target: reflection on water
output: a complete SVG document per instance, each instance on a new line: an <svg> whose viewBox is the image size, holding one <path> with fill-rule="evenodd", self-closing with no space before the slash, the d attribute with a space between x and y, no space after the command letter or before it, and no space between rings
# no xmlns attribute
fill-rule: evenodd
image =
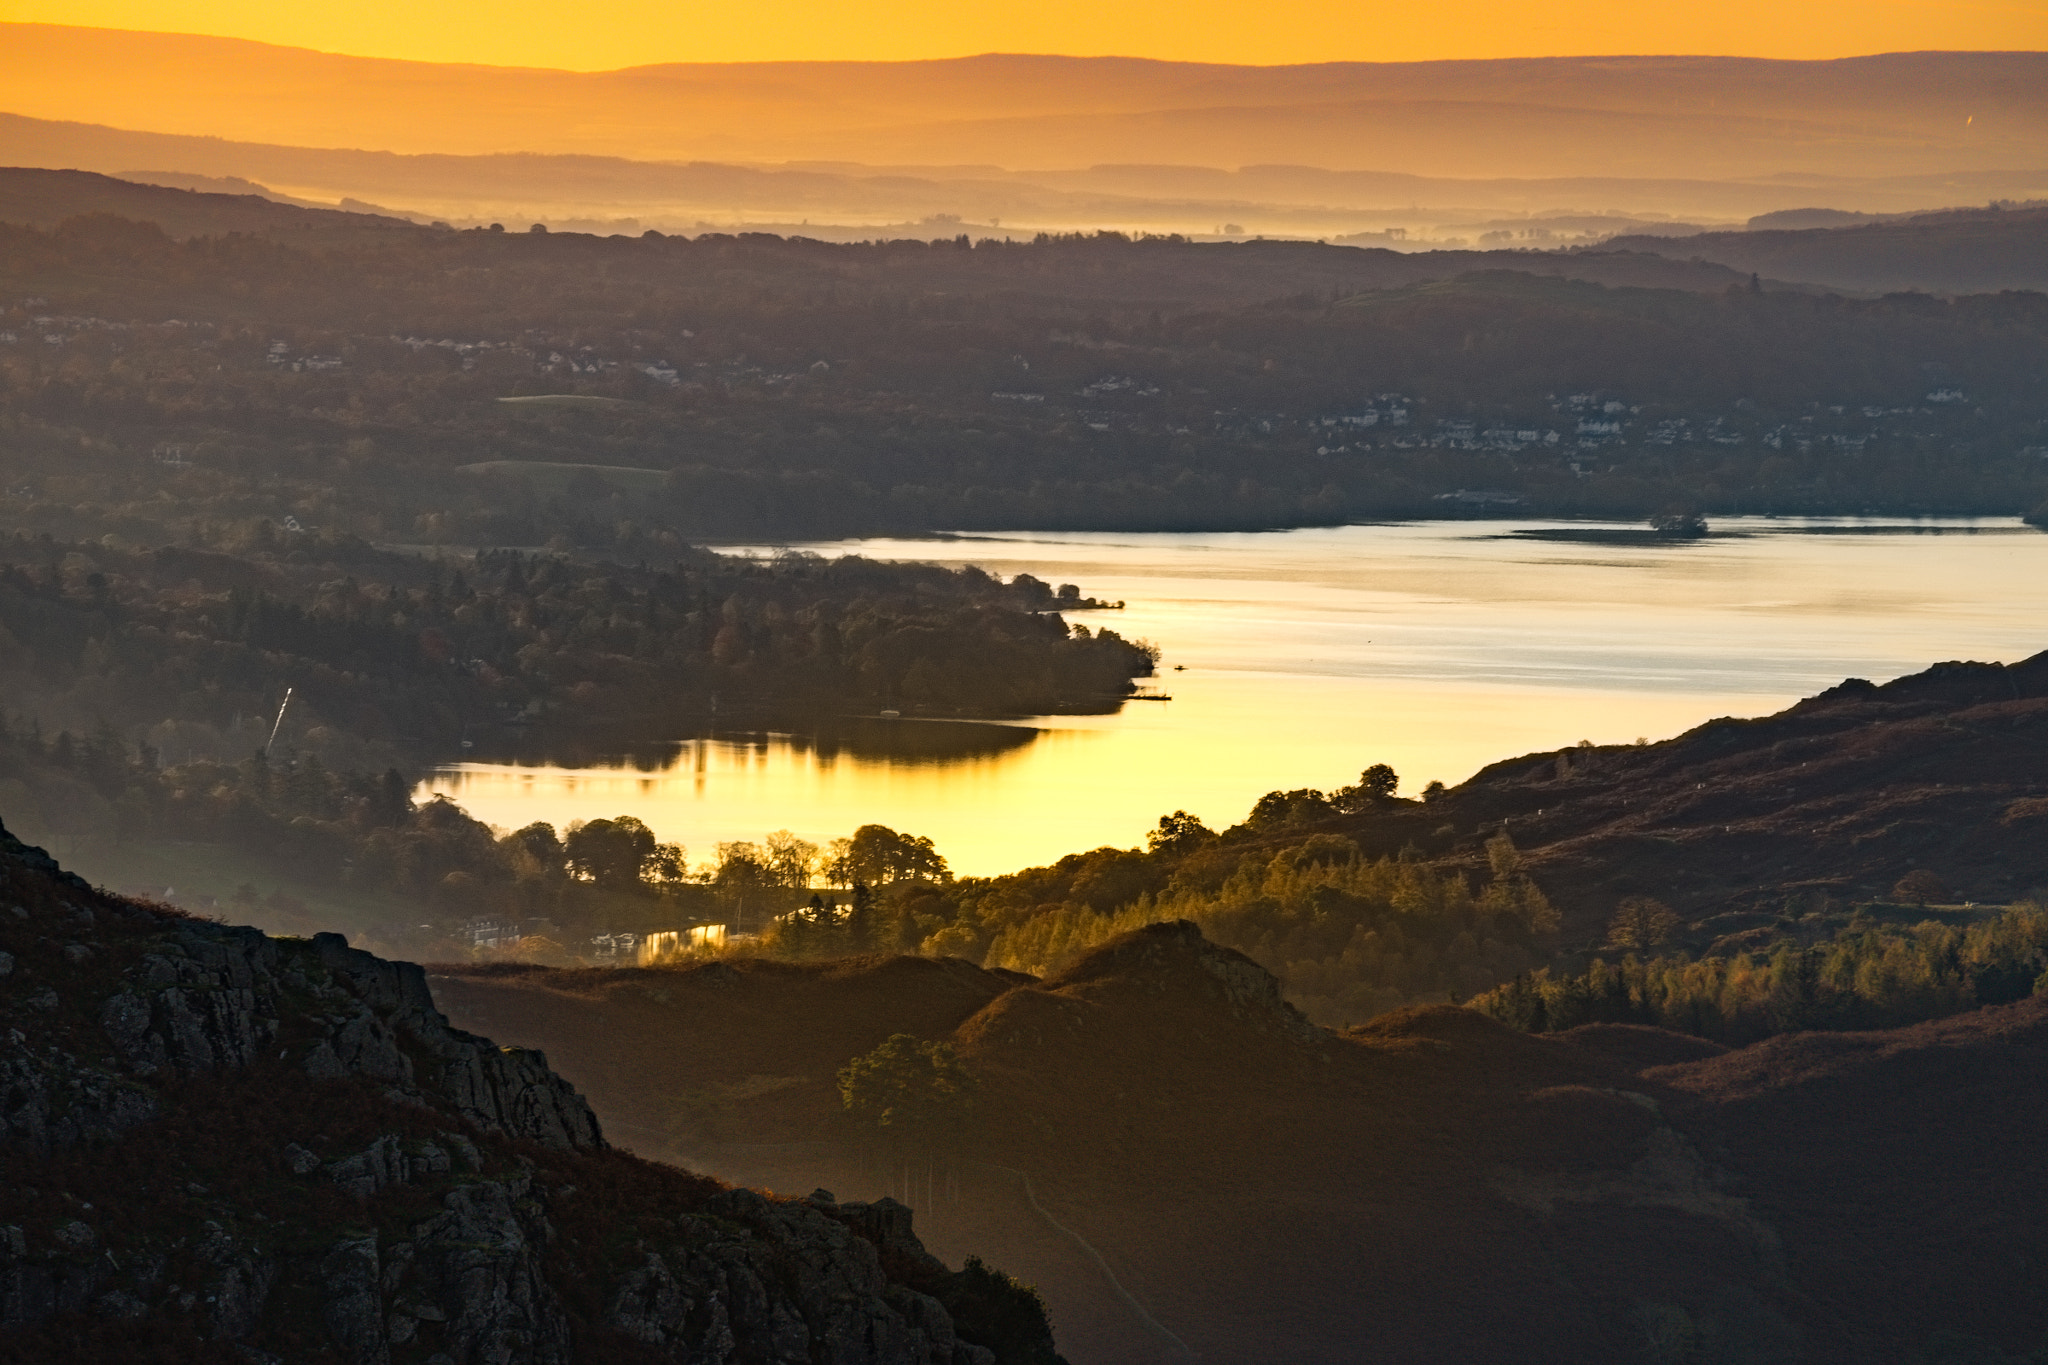
<svg viewBox="0 0 2048 1365"><path fill-rule="evenodd" d="M1665 736L1717 715L1764 713L1853 675L1882 680L1949 658L2019 659L2048 645L2048 539L2009 520L1972 523L1746 521L1716 523L1714 536L1692 541L1600 540L1581 527L1432 523L1229 534L1042 534L809 546L817 552L940 560L1070 582L1129 607L1090 620L1162 645L1168 703L1131 703L1117 716L1041 718L1023 726L861 719L826 734L693 737L642 766L462 764L428 783L500 826L630 813L706 858L716 843L785 828L819 841L872 821L931 837L959 872L1000 872L1104 843L1133 845L1163 812L1187 808L1215 825L1235 821L1270 788L1343 785L1372 761L1393 763L1410 794L1432 777L1454 783L1490 761L1588 738L1601 743Z"/></svg>
<svg viewBox="0 0 2048 1365"><path fill-rule="evenodd" d="M675 931L654 931L638 938L635 965L643 967L689 961L704 950L723 947L729 938L728 926L721 924L708 924Z"/></svg>
<svg viewBox="0 0 2048 1365"><path fill-rule="evenodd" d="M947 764L995 756L1030 744L1038 731L1026 724L969 720L926 721L880 716L847 716L802 732L723 730L688 740L582 732L554 733L510 741L511 750L496 749L479 756L490 761L465 766L466 770L493 771L500 767L582 769L659 774L676 769L704 769L712 754L725 750L810 752L826 767L838 761Z"/></svg>

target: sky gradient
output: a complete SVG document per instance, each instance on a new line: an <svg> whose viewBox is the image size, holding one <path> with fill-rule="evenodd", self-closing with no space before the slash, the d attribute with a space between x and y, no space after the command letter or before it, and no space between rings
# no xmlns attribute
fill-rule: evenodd
<svg viewBox="0 0 2048 1365"><path fill-rule="evenodd" d="M667 0L614 0L601 7L569 7L556 0L503 0L485 9L455 0L358 0L346 5L280 5L271 0L0 0L0 20L237 37L355 55L592 70L674 61L896 60L950 57L993 51L1125 56L1252 64L1608 54L1699 54L1811 59L1914 50L2036 50L2048 47L2048 0L1731 0L1643 5L1637 0L1441 0L1434 4L1277 0L1250 7L1235 0L1125 0L1106 6L1091 0L1041 0L1029 6L961 5L955 0L895 0L863 5L807 0L734 0L685 6Z"/></svg>

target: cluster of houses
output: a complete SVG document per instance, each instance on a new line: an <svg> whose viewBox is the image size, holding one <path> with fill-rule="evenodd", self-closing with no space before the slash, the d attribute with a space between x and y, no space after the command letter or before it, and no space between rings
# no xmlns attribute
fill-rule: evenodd
<svg viewBox="0 0 2048 1365"><path fill-rule="evenodd" d="M1815 418L1844 417L1850 410L1844 405L1813 405L1816 414L1760 434L1748 423L1726 416L1664 416L1642 423L1643 406L1598 390L1548 395L1548 406L1563 421L1509 422L1445 416L1423 431L1394 433L1392 429L1408 427L1416 400L1398 393L1380 393L1353 410L1304 418L1286 413L1215 412L1214 428L1219 434L1257 437L1303 428L1318 438L1317 456L1390 450L1442 449L1512 453L1520 451L1585 452L1636 444L1646 448L1692 445L1740 446L1757 441L1773 449L1828 447L1858 452L1879 435L1876 429L1814 433ZM1866 419L1935 416L1971 402L1961 389L1946 387L1927 392L1924 403L1896 407L1864 406L1859 410ZM1093 400L1154 395L1159 390L1127 375L1107 375L1077 391L1080 398ZM1101 410L1084 421L1093 430L1142 425L1133 415ZM989 397L998 402L1039 404L1047 401L1045 393L995 390ZM1739 412L1755 413L1757 405L1744 399L1735 405ZM1187 428L1168 427L1185 435Z"/></svg>
<svg viewBox="0 0 2048 1365"><path fill-rule="evenodd" d="M622 931L590 936L580 957L611 965L642 965L719 947L738 935L729 935L726 924L706 924L677 930L642 933ZM459 935L474 952L511 951L529 937L554 938L560 931L547 920L522 921L496 917L477 917L464 922Z"/></svg>
<svg viewBox="0 0 2048 1365"><path fill-rule="evenodd" d="M588 958L602 963L644 965L675 960L696 953L721 947L732 940L747 937L729 933L725 924L704 924L677 930L655 931L643 934L624 932L596 935L589 940Z"/></svg>
<svg viewBox="0 0 2048 1365"><path fill-rule="evenodd" d="M312 355L300 356L293 355L291 346L283 340L276 340L271 343L266 352L266 362L271 366L296 372L337 370L343 367L344 362L340 357Z"/></svg>
<svg viewBox="0 0 2048 1365"><path fill-rule="evenodd" d="M1142 384L1132 377L1111 375L1095 381L1081 389L1078 394L1085 398L1096 398L1112 394L1127 393L1137 397L1157 396L1161 391L1157 386Z"/></svg>
<svg viewBox="0 0 2048 1365"><path fill-rule="evenodd" d="M32 315L27 323L46 345L63 346L75 333L87 331L107 331L112 332L181 330L193 325L208 326L212 324L190 324L177 318L155 323L134 323L81 315ZM10 329L0 330L0 344L20 344L37 339L36 335ZM28 308L48 303L46 299L29 299L22 302L19 307Z"/></svg>

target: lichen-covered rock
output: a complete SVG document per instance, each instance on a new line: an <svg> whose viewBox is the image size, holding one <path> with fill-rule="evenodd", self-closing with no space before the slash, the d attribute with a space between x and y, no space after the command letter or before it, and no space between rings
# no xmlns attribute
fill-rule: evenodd
<svg viewBox="0 0 2048 1365"><path fill-rule="evenodd" d="M280 1274L277 1259L253 1239L236 1235L213 1223L197 1249L197 1261L211 1268L205 1298L208 1335L217 1340L239 1341L249 1336L259 1323Z"/></svg>

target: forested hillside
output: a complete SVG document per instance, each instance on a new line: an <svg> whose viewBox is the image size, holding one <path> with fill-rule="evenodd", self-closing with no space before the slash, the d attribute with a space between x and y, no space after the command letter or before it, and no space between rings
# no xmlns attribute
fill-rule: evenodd
<svg viewBox="0 0 2048 1365"><path fill-rule="evenodd" d="M2048 301L2031 293L1853 299L1803 292L1642 254L1433 253L1411 256L1308 243L1199 244L1107 234L1019 243L955 240L838 245L755 235L676 238L443 230L339 218L328 229L174 239L151 224L92 215L0 233L0 405L11 452L0 523L63 536L214 543L255 518L400 544L561 546L631 558L663 556L679 541L1007 527L1234 528L1499 509L1644 517L1678 505L1708 512L2026 512L2048 495L2040 358L2048 348ZM185 202L210 196L129 186Z"/></svg>
<svg viewBox="0 0 2048 1365"><path fill-rule="evenodd" d="M232 716L272 715L292 685L296 733L341 730L362 741L426 753L518 725L657 727L705 712L723 689L729 715L790 717L880 707L1006 715L1111 708L1154 659L1110 630L1071 626L1057 613L1097 605L1063 584L1063 595L1025 574L1008 583L979 571L792 555L760 561L678 550L669 568L575 563L560 555L493 552L451 564L376 551L346 537L276 532L263 524L237 554L13 537L0 543L0 625L13 647L3 662L13 707L53 725L165 726L154 747L179 751L181 726L219 732Z"/></svg>

